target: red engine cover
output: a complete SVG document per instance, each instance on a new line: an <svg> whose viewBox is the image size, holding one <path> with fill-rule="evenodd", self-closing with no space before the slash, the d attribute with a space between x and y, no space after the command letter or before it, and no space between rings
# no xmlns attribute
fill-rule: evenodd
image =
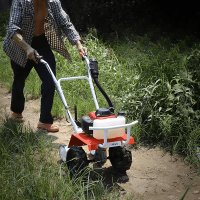
<svg viewBox="0 0 200 200"><path fill-rule="evenodd" d="M116 118L116 115L114 114L108 116L102 117L97 117L95 113L96 112L91 112L90 111L89 116L91 119L91 120L100 119L115 118Z"/></svg>

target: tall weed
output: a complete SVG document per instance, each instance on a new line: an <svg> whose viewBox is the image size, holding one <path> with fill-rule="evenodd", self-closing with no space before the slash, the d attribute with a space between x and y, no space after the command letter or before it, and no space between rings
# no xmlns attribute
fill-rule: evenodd
<svg viewBox="0 0 200 200"><path fill-rule="evenodd" d="M117 100L123 102L123 107L127 112L128 116L133 119L138 118L141 124L140 141L149 144L159 144L173 152L178 152L182 154L187 155L197 161L197 158L195 153L196 147L200 146L199 133L199 84L198 69L199 71L199 52L197 49L193 50L194 47L198 46L198 40L191 46L187 45L186 41L181 41L175 44L166 38L161 40L152 42L151 38L147 36L143 37L135 36L131 38L125 37L126 43L124 40L114 41L112 46L118 58L124 65L124 71L126 71L126 76L123 83L127 86L124 92L118 93Z"/></svg>

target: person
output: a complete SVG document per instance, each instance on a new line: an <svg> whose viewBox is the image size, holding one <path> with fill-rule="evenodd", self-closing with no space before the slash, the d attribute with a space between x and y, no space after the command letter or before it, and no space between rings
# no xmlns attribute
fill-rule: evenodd
<svg viewBox="0 0 200 200"><path fill-rule="evenodd" d="M65 46L64 39L67 37L71 44L76 46L79 52L79 53L86 54L86 48L82 45L81 38L71 21L68 15L63 9L59 0L13 0L11 6L9 24L8 22L7 33L3 45L3 49L10 59L14 77L12 88L11 103L10 109L12 110L11 118L18 120L22 120L23 116L22 114L24 109L25 99L23 92L26 80L33 66L42 82L41 87L41 97L40 116L37 128L44 129L50 132L55 132L59 131L59 127L53 124L53 118L51 112L54 97L55 87L52 78L47 70L39 61L41 57L49 64L54 74L56 75L56 64L54 55L52 51L53 50L57 51L66 58L70 60L70 56Z"/></svg>

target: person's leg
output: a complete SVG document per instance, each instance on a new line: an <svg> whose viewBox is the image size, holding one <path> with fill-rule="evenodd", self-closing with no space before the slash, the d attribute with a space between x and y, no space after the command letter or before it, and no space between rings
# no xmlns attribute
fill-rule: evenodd
<svg viewBox="0 0 200 200"><path fill-rule="evenodd" d="M53 105L53 101L55 90L55 86L53 81L52 78L47 70L44 65L40 64L38 64L35 68L42 82L41 87L41 103L40 118L40 122L52 124L53 122L53 118L51 112L52 107ZM43 53L43 57L45 61L47 61L51 68L55 75L55 65L53 61L53 56L52 58L49 54L46 58Z"/></svg>
<svg viewBox="0 0 200 200"><path fill-rule="evenodd" d="M41 102L40 121L42 123L49 124L53 124L53 118L51 114L51 110L53 105L53 101L55 90L55 86L52 78L50 74L46 68L43 64L39 63L40 64L35 65L35 69L39 76L42 82L41 87ZM46 40L46 38L42 37L43 38L38 38L37 41L34 41L33 47L36 47L35 48L38 52L49 65L51 68L54 74L56 73L56 64L54 55L49 46Z"/></svg>
<svg viewBox="0 0 200 200"><path fill-rule="evenodd" d="M21 114L23 112L24 108L25 100L23 92L25 84L25 81L30 72L32 67L30 63L28 62L26 66L24 68L16 64L15 62L11 61L11 65L13 72L14 78L12 86L11 104L11 111L17 114Z"/></svg>

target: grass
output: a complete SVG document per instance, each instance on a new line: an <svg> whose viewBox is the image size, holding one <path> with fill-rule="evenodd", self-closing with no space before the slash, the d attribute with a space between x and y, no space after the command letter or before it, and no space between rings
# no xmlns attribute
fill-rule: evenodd
<svg viewBox="0 0 200 200"><path fill-rule="evenodd" d="M97 178L97 180L93 181L89 179L86 180L81 176L75 179L71 179L65 165L57 163L58 157L52 144L52 138L41 132L33 132L30 128L6 119L0 126L0 154L1 158L0 167L1 172L0 179L0 199L43 199L83 199L81 200L90 199L119 199L119 193L113 188L108 188L104 185L101 177Z"/></svg>
<svg viewBox="0 0 200 200"><path fill-rule="evenodd" d="M140 36L128 34L124 37L110 43L124 71L124 79L123 83L126 87L122 93L118 92L117 101L123 102L123 109L127 111L129 118L134 119L136 118L140 120L141 128L141 132L139 136L140 142L148 144L159 144L173 153L177 152L184 155L188 155L188 159L195 163L199 166L199 162L196 156L196 147L200 145L199 118L199 81L198 72L199 51L197 50L199 45L199 40L192 38L179 41L173 42L168 38L161 38L157 41L153 41L150 36Z"/></svg>

